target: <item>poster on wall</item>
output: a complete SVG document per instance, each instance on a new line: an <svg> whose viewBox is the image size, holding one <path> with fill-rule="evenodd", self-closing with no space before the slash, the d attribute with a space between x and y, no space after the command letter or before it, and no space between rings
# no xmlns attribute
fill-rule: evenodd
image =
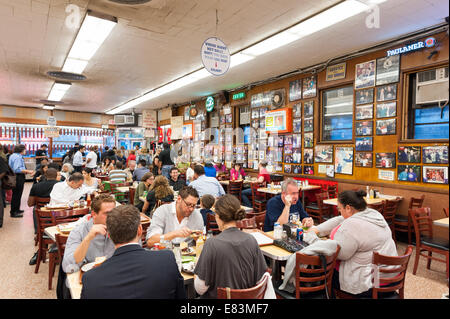
<svg viewBox="0 0 450 319"><path fill-rule="evenodd" d="M171 135L171 140L178 140L183 138L183 116L173 116L175 117L171 117L171 128L172 130Z"/></svg>
<svg viewBox="0 0 450 319"><path fill-rule="evenodd" d="M313 149L305 149L302 151L304 151L303 155L304 159L304 163L307 164L313 164L314 162Z"/></svg>
<svg viewBox="0 0 450 319"><path fill-rule="evenodd" d="M376 60L366 62L362 63L356 65L355 78L355 88L358 89L364 88L371 87L375 86L375 78Z"/></svg>
<svg viewBox="0 0 450 319"><path fill-rule="evenodd" d="M183 139L191 139L193 136L193 124L191 123L187 124L184 124L183 126L183 130L182 135Z"/></svg>
<svg viewBox="0 0 450 319"><path fill-rule="evenodd" d="M423 166L423 182L426 183L447 184L448 184L448 167L438 166Z"/></svg>
<svg viewBox="0 0 450 319"><path fill-rule="evenodd" d="M313 133L305 133L304 136L304 147L307 148L312 148L314 146Z"/></svg>
<svg viewBox="0 0 450 319"><path fill-rule="evenodd" d="M333 146L331 145L316 145L315 148L315 162L318 163L332 163L333 161Z"/></svg>
<svg viewBox="0 0 450 319"><path fill-rule="evenodd" d="M142 127L145 128L156 129L157 127L157 112L154 110L145 110L145 108L142 112ZM180 118L183 119L183 117Z"/></svg>
<svg viewBox="0 0 450 319"><path fill-rule="evenodd" d="M314 114L314 101L312 100L304 103L304 116L305 118L312 117Z"/></svg>
<svg viewBox="0 0 450 319"><path fill-rule="evenodd" d="M305 165L304 168L304 169L303 173L307 175L314 175L314 166Z"/></svg>
<svg viewBox="0 0 450 319"><path fill-rule="evenodd" d="M293 101L298 100L302 98L302 90L301 79L299 79L289 83L289 101Z"/></svg>
<svg viewBox="0 0 450 319"><path fill-rule="evenodd" d="M339 174L343 174L352 175L353 173L353 147L336 147L335 152L335 173Z"/></svg>
<svg viewBox="0 0 450 319"><path fill-rule="evenodd" d="M312 77L303 78L303 86L302 84L303 92L303 99L316 97L316 91L317 87L316 78L315 76L310 76Z"/></svg>
<svg viewBox="0 0 450 319"><path fill-rule="evenodd" d="M421 181L421 166L415 165L398 165L398 178L397 176L398 181L419 182Z"/></svg>
<svg viewBox="0 0 450 319"><path fill-rule="evenodd" d="M292 133L292 123L293 125L292 116L292 108L284 108L276 110L266 112L265 123L265 128L266 132L288 133Z"/></svg>
<svg viewBox="0 0 450 319"><path fill-rule="evenodd" d="M327 166L328 165L321 164L319 165L318 166L318 173L321 174L326 174Z"/></svg>
<svg viewBox="0 0 450 319"><path fill-rule="evenodd" d="M327 177L335 178L334 177L335 173L334 169L334 165L327 165L326 168L326 173Z"/></svg>
<svg viewBox="0 0 450 319"><path fill-rule="evenodd" d="M377 59L376 74L376 86L381 85L398 82L399 81L400 61L400 55L395 55L391 56Z"/></svg>

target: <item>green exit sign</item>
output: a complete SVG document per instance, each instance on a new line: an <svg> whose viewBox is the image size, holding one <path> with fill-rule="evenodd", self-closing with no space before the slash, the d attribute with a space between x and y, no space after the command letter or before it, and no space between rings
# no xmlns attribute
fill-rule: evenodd
<svg viewBox="0 0 450 319"><path fill-rule="evenodd" d="M245 97L245 92L241 92L239 93L233 94L232 98L233 100L244 99Z"/></svg>

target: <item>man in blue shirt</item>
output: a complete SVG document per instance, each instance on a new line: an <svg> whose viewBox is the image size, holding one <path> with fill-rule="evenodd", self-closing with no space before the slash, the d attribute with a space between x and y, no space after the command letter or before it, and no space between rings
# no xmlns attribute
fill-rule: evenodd
<svg viewBox="0 0 450 319"><path fill-rule="evenodd" d="M279 222L280 226L289 222L289 216L294 214L298 215L304 226L309 227L313 226L313 221L304 210L299 198L299 189L296 181L289 177L288 179L284 180L281 186L282 193L270 199L267 204L266 211L266 215L264 225L264 231L266 232L274 230L274 224Z"/></svg>
<svg viewBox="0 0 450 319"><path fill-rule="evenodd" d="M217 179L213 177L209 177L205 176L205 172L204 167L200 165L196 165L194 168L194 180L189 185L196 189L200 197L206 194L210 194L216 198L226 194L222 186Z"/></svg>
<svg viewBox="0 0 450 319"><path fill-rule="evenodd" d="M16 175L16 187L12 190L11 209L10 213L11 217L16 218L23 217L23 210L20 210L21 199L24 187L25 179L25 174L29 174L34 177L35 171L26 169L23 157L26 153L26 149L25 145L19 144L14 147L14 153L10 157L8 163L11 168Z"/></svg>

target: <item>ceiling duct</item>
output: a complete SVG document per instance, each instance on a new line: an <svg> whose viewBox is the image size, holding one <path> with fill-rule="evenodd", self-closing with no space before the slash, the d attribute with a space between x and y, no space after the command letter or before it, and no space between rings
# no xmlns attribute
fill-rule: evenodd
<svg viewBox="0 0 450 319"><path fill-rule="evenodd" d="M108 0L109 2L118 3L116 4L131 5L137 5L147 3L151 1L152 0Z"/></svg>
<svg viewBox="0 0 450 319"><path fill-rule="evenodd" d="M60 80L69 81L82 81L86 80L86 76L79 74L67 72L59 71L48 71L47 74L49 77Z"/></svg>

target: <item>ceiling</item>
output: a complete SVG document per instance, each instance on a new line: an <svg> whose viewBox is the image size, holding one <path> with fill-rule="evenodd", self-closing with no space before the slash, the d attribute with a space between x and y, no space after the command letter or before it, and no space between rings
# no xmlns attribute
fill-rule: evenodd
<svg viewBox="0 0 450 319"><path fill-rule="evenodd" d="M60 70L75 38L78 28L68 28L65 22L70 14L65 11L69 4L77 4L83 16L88 9L118 17L118 23L109 36L90 61L83 73L88 79L82 82L74 82L62 100L64 104L58 109L102 113L202 67L200 49L204 40L215 35L228 45L230 53L234 53L339 2L338 0L153 0L146 4L131 6L121 5L105 0L0 0L0 105L10 105L36 107L42 105L39 100L46 99L54 81L46 75L47 71ZM170 104L186 102L222 90L228 90L322 62L329 59L369 47L404 34L442 23L449 14L448 0L389 0L378 5L380 9L380 28L366 28L365 20L372 12L362 13L328 28L260 56L253 60L230 69L224 76L210 76L199 81L136 106L134 110L160 108ZM218 13L218 23L216 27L216 9Z"/></svg>

